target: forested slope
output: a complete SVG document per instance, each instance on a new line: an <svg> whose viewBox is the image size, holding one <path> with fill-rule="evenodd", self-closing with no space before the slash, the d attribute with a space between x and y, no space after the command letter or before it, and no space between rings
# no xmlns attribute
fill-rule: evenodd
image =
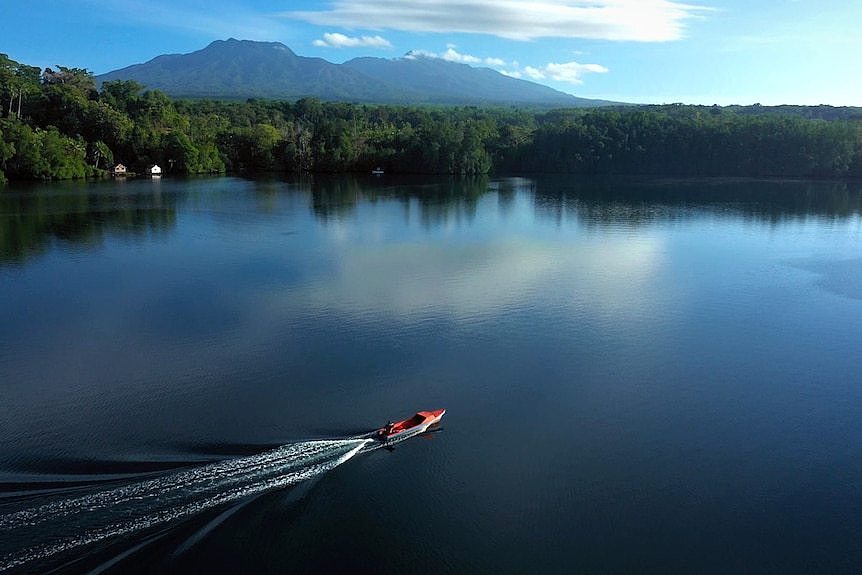
<svg viewBox="0 0 862 575"><path fill-rule="evenodd" d="M259 101L233 102L172 100L159 91L148 91L133 81L106 82L99 91L87 70L66 68L40 70L0 57L0 179L65 179L101 176L117 161L136 171L157 162L169 173L184 174L229 172L252 173L275 171L362 172L379 165L390 172L471 174L493 172L542 172L700 176L855 177L862 175L862 119L857 108L653 106L545 111L510 108L377 106L302 100L293 102Z"/></svg>

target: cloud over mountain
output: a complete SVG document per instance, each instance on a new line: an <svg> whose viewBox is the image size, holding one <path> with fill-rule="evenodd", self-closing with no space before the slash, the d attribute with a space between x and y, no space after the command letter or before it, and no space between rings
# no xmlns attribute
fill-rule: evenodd
<svg viewBox="0 0 862 575"><path fill-rule="evenodd" d="M422 32L487 34L510 39L529 40L546 37L579 38L652 42L675 40L683 36L684 22L706 8L669 0L556 0L534 1L502 0L462 0L456 3L432 2L424 0L337 0L330 3L328 9L313 11L289 11L282 15L316 24L365 29L385 29Z"/></svg>
<svg viewBox="0 0 862 575"><path fill-rule="evenodd" d="M322 39L314 40L313 46L339 48L348 47L361 47L388 48L392 47L391 43L384 38L378 35L372 36L350 37L340 33L324 33Z"/></svg>
<svg viewBox="0 0 862 575"><path fill-rule="evenodd" d="M588 73L606 73L610 70L603 66L598 64L581 64L575 61L564 63L549 63L542 67L538 68L528 66L524 68L524 73L533 80L540 81L550 78L554 80L574 84L583 84L582 76Z"/></svg>
<svg viewBox="0 0 862 575"><path fill-rule="evenodd" d="M335 64L322 59L299 56L282 43L230 40L216 41L205 48L188 54L170 54L98 76L99 83L110 80L134 80L151 89L159 89L173 96L209 98L252 98L295 99L311 96L327 100L377 103L420 104L564 106L596 106L607 102L580 98L531 82L515 80L488 68L474 68L462 62L467 55L460 55L461 62L415 53L399 59L356 58L342 64ZM329 40L336 43L345 39L330 34Z"/></svg>

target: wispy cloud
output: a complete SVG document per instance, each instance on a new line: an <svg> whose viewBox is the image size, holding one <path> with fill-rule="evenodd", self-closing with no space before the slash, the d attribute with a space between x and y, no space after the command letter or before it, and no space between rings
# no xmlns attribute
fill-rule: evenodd
<svg viewBox="0 0 862 575"><path fill-rule="evenodd" d="M565 63L549 63L539 68L528 66L523 67L523 73L533 80L540 81L550 79L555 81L579 85L583 83L583 75L593 73L607 73L609 69L599 64L583 64L573 61Z"/></svg>
<svg viewBox="0 0 862 575"><path fill-rule="evenodd" d="M478 64L482 62L482 59L474 56L457 52L454 45L448 45L446 50L440 57L445 60L456 62L471 64Z"/></svg>
<svg viewBox="0 0 862 575"><path fill-rule="evenodd" d="M452 62L474 65L483 65L495 67L505 66L506 62L502 59L494 57L485 57L483 58L467 54L458 53L454 44L448 44L446 51L439 53L423 50L413 50L406 56L407 58L424 57L437 58Z"/></svg>
<svg viewBox="0 0 862 575"><path fill-rule="evenodd" d="M313 40L313 46L338 48L353 47L391 48L392 46L388 40L378 35L372 36L350 37L340 33L325 33L322 39Z"/></svg>
<svg viewBox="0 0 862 575"><path fill-rule="evenodd" d="M364 29L385 29L422 32L487 34L510 39L529 40L545 37L560 37L653 42L675 40L683 37L685 21L710 8L668 0L555 0L533 1L501 0L462 0L458 2L445 2L425 0L333 0L325 10L284 12L284 16L302 20L315 24Z"/></svg>
<svg viewBox="0 0 862 575"><path fill-rule="evenodd" d="M518 79L525 78L540 82L550 80L578 85L583 84L583 76L592 73L606 73L610 70L603 65L592 63L584 64L574 61L563 63L548 63L538 67L526 65L522 67L517 61L507 62L501 58L491 57L482 58L472 55L459 53L454 44L448 44L445 52L440 53L424 50L413 50L407 54L406 58L411 59L420 57L435 58L472 65L485 65L493 68L504 75Z"/></svg>

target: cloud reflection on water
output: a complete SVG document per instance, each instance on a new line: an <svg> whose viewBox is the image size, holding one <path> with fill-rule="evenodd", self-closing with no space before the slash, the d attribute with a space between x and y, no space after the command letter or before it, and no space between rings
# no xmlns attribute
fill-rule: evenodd
<svg viewBox="0 0 862 575"><path fill-rule="evenodd" d="M350 226L342 223L334 228L330 237L329 257L338 264L331 274L307 283L275 290L270 295L273 301L288 308L314 308L326 313L336 310L342 313L365 315L375 313L403 316L450 315L457 321L493 314L516 311L520 308L547 306L599 310L605 313L629 313L645 305L655 305L655 295L649 296L644 288L663 261L663 240L656 234L619 234L609 237L597 238L575 231L550 238L502 237L485 242L467 243L445 239L437 242L387 241L366 244L353 241Z"/></svg>

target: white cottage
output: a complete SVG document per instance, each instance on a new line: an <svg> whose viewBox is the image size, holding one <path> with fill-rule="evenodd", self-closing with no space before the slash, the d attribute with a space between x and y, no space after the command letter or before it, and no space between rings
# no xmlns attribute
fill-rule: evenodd
<svg viewBox="0 0 862 575"><path fill-rule="evenodd" d="M127 174L127 169L125 165L121 164L118 164L113 168L112 173L116 176L122 176Z"/></svg>
<svg viewBox="0 0 862 575"><path fill-rule="evenodd" d="M152 175L161 175L162 171L161 167L157 165L154 165L149 168L149 173Z"/></svg>

